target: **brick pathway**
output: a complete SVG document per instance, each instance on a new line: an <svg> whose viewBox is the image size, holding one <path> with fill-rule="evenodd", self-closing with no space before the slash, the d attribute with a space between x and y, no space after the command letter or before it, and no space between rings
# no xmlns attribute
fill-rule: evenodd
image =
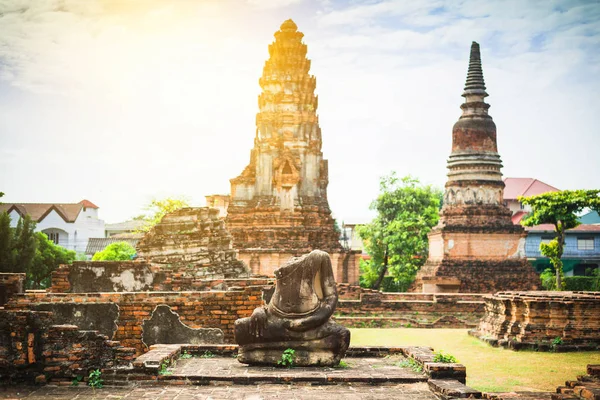
<svg viewBox="0 0 600 400"><path fill-rule="evenodd" d="M105 400L132 399L186 400L199 399L238 399L251 400L274 399L301 399L305 400L324 399L332 400L344 398L351 399L368 399L372 400L389 399L420 400L438 400L428 389L427 383L413 383L411 384L397 384L380 386L362 385L348 385L344 384L320 386L268 384L264 385L241 385L164 387L158 386L146 386L131 388L102 388L95 391L86 387L55 387L47 386L39 388L0 388L0 399L13 399L46 400L53 399L76 400L101 399Z"/></svg>

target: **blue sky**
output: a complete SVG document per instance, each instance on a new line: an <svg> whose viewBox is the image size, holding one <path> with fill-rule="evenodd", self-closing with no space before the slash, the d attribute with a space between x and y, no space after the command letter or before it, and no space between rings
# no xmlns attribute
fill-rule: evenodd
<svg viewBox="0 0 600 400"><path fill-rule="evenodd" d="M302 31L317 82L324 155L330 166L329 202L337 219L361 223L371 216L367 206L377 195L379 177L393 170L400 175L412 175L440 187L444 185L453 124L459 118L471 40L480 42L491 113L498 128L498 143L506 177L534 177L561 189L600 188L600 1L368 1L268 0L171 1L163 0L1 0L0 7L0 188L8 202L76 202L86 197L100 206L101 216L108 222L117 222L138 214L149 199L171 195L186 196L196 205L204 205L204 195L229 192L229 179L238 175L247 164L254 137L259 78L274 33L285 19L293 18Z"/></svg>

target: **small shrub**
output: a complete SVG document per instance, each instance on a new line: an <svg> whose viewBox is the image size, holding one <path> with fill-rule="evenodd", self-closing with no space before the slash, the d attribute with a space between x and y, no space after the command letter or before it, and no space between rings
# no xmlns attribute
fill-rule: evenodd
<svg viewBox="0 0 600 400"><path fill-rule="evenodd" d="M217 356L211 352L212 351L207 350L199 357L204 358L213 358Z"/></svg>
<svg viewBox="0 0 600 400"><path fill-rule="evenodd" d="M433 362L444 363L458 363L457 359L453 356L449 354L445 354L441 351L434 353L434 354Z"/></svg>
<svg viewBox="0 0 600 400"><path fill-rule="evenodd" d="M74 386L79 386L80 382L83 380L83 376L79 375L77 375L72 381L71 385Z"/></svg>
<svg viewBox="0 0 600 400"><path fill-rule="evenodd" d="M334 368L346 369L350 367L350 365L346 362L343 360L339 360L341 361L337 364L339 365L334 366Z"/></svg>
<svg viewBox="0 0 600 400"><path fill-rule="evenodd" d="M553 339L552 344L553 346L562 345L563 343L563 339L561 337L557 337Z"/></svg>
<svg viewBox="0 0 600 400"><path fill-rule="evenodd" d="M94 370L93 370L89 373L88 380L88 385L94 389L99 389L103 387L103 379L101 378L102 372L98 369Z"/></svg>
<svg viewBox="0 0 600 400"><path fill-rule="evenodd" d="M419 362L412 358L407 358L397 363L396 366L404 368L409 368L418 373L422 372L423 368L423 367Z"/></svg>
<svg viewBox="0 0 600 400"><path fill-rule="evenodd" d="M193 357L193 356L186 351L184 351L182 355L181 354L180 359L189 359Z"/></svg>
<svg viewBox="0 0 600 400"><path fill-rule="evenodd" d="M281 360L278 361L276 365L289 368L293 367L294 363L295 355L295 350L290 348L288 348L282 353Z"/></svg>
<svg viewBox="0 0 600 400"><path fill-rule="evenodd" d="M158 371L158 374L163 376L172 375L172 371L170 371L168 370L169 362L166 360L162 362Z"/></svg>

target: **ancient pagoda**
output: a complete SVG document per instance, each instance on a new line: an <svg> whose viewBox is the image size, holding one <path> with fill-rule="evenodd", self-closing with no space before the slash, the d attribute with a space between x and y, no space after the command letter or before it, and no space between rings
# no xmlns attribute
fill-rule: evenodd
<svg viewBox="0 0 600 400"><path fill-rule="evenodd" d="M511 212L503 203L502 163L497 149L496 126L488 112L490 105L484 101L487 94L482 71L479 44L473 41L471 48L469 67L463 95L465 102L461 105L462 115L453 127L452 140L452 151L448 161L448 179L445 187L444 202L439 223L429 234L429 259L417 275L416 290L426 292L472 292L489 293L501 290L536 290L540 279L524 257L525 231L520 225L514 225L511 220Z"/></svg>
<svg viewBox="0 0 600 400"><path fill-rule="evenodd" d="M247 264L253 273L269 275L292 256L298 256L316 249L330 253L337 282L358 282L358 255L344 250L339 242L339 234L335 229L327 199L328 169L327 160L323 159L321 131L317 114L318 98L315 94L316 78L308 73L312 62L306 58L307 46L301 41L304 35L297 30L297 26L291 19L284 22L275 34L275 40L269 47L270 58L265 63L262 76L259 81L262 91L258 99L259 111L256 118L256 133L249 164L238 177L231 179L231 201L227 211L226 224L234 239L234 247L239 250L239 258Z"/></svg>

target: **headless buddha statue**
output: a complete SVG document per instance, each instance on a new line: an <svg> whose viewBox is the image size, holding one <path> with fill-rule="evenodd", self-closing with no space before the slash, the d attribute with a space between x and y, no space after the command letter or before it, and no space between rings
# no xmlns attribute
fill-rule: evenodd
<svg viewBox="0 0 600 400"><path fill-rule="evenodd" d="M241 363L264 365L275 365L280 360L283 351L290 348L295 350L295 365L301 366L318 365L325 366L337 365L348 347L350 339L349 330L329 320L337 305L337 291L330 258L326 252L317 250L298 258L293 258L284 265L275 271L276 285L272 298L268 305L255 309L251 317L239 319L235 322L235 340L240 345L238 358Z"/></svg>

